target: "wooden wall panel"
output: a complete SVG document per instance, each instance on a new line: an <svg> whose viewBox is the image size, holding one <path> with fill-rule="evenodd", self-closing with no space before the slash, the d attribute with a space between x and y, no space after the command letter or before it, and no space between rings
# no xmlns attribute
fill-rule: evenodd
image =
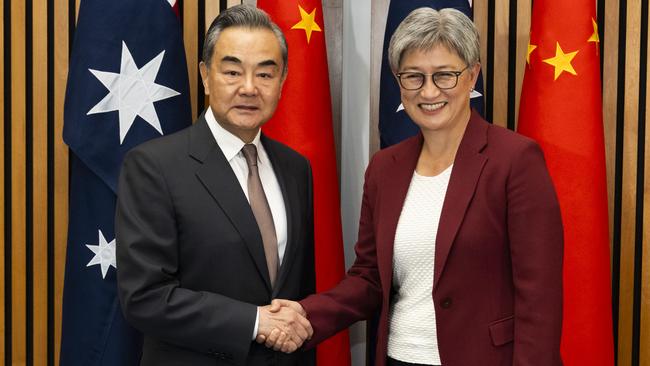
<svg viewBox="0 0 650 366"><path fill-rule="evenodd" d="M53 306L54 320L54 363L58 366L60 357L61 327L63 287L67 238L68 214L68 164L69 158L67 146L62 140L63 122L63 109L69 59L69 38L68 31L70 22L68 0L53 0L54 28L54 55L51 55L54 63L53 72L54 93L53 97L54 103L53 114L54 127L53 150L54 155L52 164L54 165L53 174L53 202L54 206L52 211L55 218L49 218L53 221L54 255L54 304L49 305Z"/></svg>
<svg viewBox="0 0 650 366"><path fill-rule="evenodd" d="M25 59L25 2L11 1L11 132L11 243L11 313L12 327L11 336L11 346L12 362L22 364L26 362L26 274L25 270L26 254L25 242L26 224L26 169L25 165L26 143L26 121L25 110L26 106Z"/></svg>
<svg viewBox="0 0 650 366"><path fill-rule="evenodd" d="M530 1L520 0L517 3L517 19L516 52L515 98L515 120L518 120L518 115L520 100L520 96L523 83L523 79L526 66L527 47L529 42L529 37L531 22L530 14L532 13L532 4ZM516 124L512 127L516 128Z"/></svg>
<svg viewBox="0 0 650 366"><path fill-rule="evenodd" d="M48 314L48 287L46 286L48 277L48 241L47 209L48 197L47 162L48 144L47 103L48 63L43 61L47 60L47 0L34 0L33 4L32 21L33 32L32 43L33 48L32 77L32 148L33 166L26 169L32 169L33 185L32 198L32 238L33 242L32 271L32 300L33 307L32 314L33 324L32 336L33 352L32 350L33 365L40 366L47 366Z"/></svg>
<svg viewBox="0 0 650 366"><path fill-rule="evenodd" d="M5 303L6 295L5 291L7 278L5 276L5 248L7 244L5 244L5 216L6 205L5 194L6 178L5 171L5 127L8 122L5 118L5 60L4 55L0 59L0 116L3 117L0 129L0 140L4 146L0 150L0 177L2 178L0 182L0 285L0 316L2 320L0 323L0 362L4 361L6 353L5 348L5 334L7 330L5 320L7 315L5 311ZM0 28L0 43L3 50L8 46L5 43L5 36L4 25L5 14L4 9L6 0L0 0L0 15L2 15L3 22Z"/></svg>
<svg viewBox="0 0 650 366"><path fill-rule="evenodd" d="M632 319L634 288L635 254L636 188L637 170L638 94L639 90L638 79L639 72L640 20L640 0L629 0L627 4L625 61L625 100L623 142L623 184L621 230L621 248L619 318L618 337L618 357L619 365L632 365Z"/></svg>
<svg viewBox="0 0 650 366"><path fill-rule="evenodd" d="M485 88L492 91L493 100L492 109L492 123L502 126L507 126L508 110L507 112L508 89L508 78L509 46L508 42L509 32L509 5L511 0L496 1L495 7L494 32L494 59L492 60L494 78L492 88Z"/></svg>
<svg viewBox="0 0 650 366"><path fill-rule="evenodd" d="M199 60L198 53L199 48L197 44L198 20L198 1L184 1L182 14L183 16L183 33L188 71L189 83L191 93L191 102L192 118L194 119L197 115L197 95L196 91L198 87L197 83L198 73L198 66Z"/></svg>
<svg viewBox="0 0 650 366"><path fill-rule="evenodd" d="M645 143L644 182L643 186L644 194L643 198L644 206L643 218L642 253L637 253L637 255L642 255L643 265L641 276L641 296L640 337L639 341L640 347L640 366L650 366L650 143L650 130L646 123L650 114L650 94L647 89L650 84L650 73L647 72L650 68L650 58L647 53L650 48L650 32L647 28L640 30L646 34L646 59L639 62L645 63L646 71L646 79L639 82L645 82L646 93L645 98L645 134L644 139ZM646 19L650 19L650 8L646 3Z"/></svg>
<svg viewBox="0 0 650 366"><path fill-rule="evenodd" d="M371 51L370 69L371 73L370 78L370 133L369 131L370 141L369 146L371 155L379 149L379 132L378 128L379 112L379 100L380 80L382 57L382 50L386 25L386 16L390 2L390 0L372 0L371 29Z"/></svg>
<svg viewBox="0 0 650 366"><path fill-rule="evenodd" d="M639 341L640 345L640 366L650 366L650 325L650 143L650 131L646 123L645 134L645 154L644 171L645 175L643 204L644 209L643 224L643 268L641 278L641 332ZM646 91L646 105L645 114L646 122L650 114L650 94ZM646 80L642 80L646 86L650 85L650 72L646 76ZM650 58L641 61L646 63L646 70L650 70ZM650 37L649 37L645 48L650 50ZM644 32L648 33L648 29L643 29ZM650 19L650 14L647 15Z"/></svg>
<svg viewBox="0 0 650 366"><path fill-rule="evenodd" d="M487 45L488 31L488 1L475 1L473 7L474 17L474 21L479 33L480 41L480 56L483 79L485 83L487 70L492 62L488 57Z"/></svg>
<svg viewBox="0 0 650 366"><path fill-rule="evenodd" d="M215 1L209 1L205 3L205 22L204 20L205 28L206 33L208 29L212 22L216 17L219 14L220 10L219 3Z"/></svg>
<svg viewBox="0 0 650 366"><path fill-rule="evenodd" d="M615 172L616 162L615 157L616 149L617 127L618 64L619 50L618 43L619 33L618 29L619 17L619 0L607 0L605 3L605 16L599 14L600 20L604 26L604 33L603 48L603 62L602 66L603 82L603 115L605 135L606 162L608 185L608 197L610 228L613 228L615 193ZM610 237L613 238L614 230L610 230Z"/></svg>

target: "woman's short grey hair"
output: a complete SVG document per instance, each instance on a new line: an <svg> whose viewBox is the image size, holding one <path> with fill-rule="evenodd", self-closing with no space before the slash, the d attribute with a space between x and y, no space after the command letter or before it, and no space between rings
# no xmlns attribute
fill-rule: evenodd
<svg viewBox="0 0 650 366"><path fill-rule="evenodd" d="M215 45L220 34L224 29L231 27L241 27L253 29L267 29L272 31L275 35L279 43L281 51L283 64L283 75L285 75L288 67L288 47L286 39L281 29L274 23L266 12L250 5L236 5L223 11L217 16L208 29L203 46L202 61L209 66L211 61Z"/></svg>
<svg viewBox="0 0 650 366"><path fill-rule="evenodd" d="M480 48L478 32L473 22L461 11L451 8L436 10L424 7L412 11L400 24L391 38L388 51L388 57L391 69L396 73L399 69L402 57L406 51L413 49L428 50L441 44L454 52L469 66L478 63L480 58Z"/></svg>

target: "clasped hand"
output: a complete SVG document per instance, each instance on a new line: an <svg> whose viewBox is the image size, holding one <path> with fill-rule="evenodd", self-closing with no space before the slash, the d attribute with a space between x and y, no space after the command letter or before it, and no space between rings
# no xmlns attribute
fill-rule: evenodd
<svg viewBox="0 0 650 366"><path fill-rule="evenodd" d="M259 307L259 319L258 332L256 338L257 342L275 350L290 353L298 349L305 341L310 339L314 331L306 317L306 313L300 304L294 301L279 299L274 299L270 305Z"/></svg>

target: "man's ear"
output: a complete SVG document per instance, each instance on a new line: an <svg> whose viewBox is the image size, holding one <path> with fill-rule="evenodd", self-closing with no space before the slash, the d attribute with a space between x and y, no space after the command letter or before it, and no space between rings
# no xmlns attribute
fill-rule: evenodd
<svg viewBox="0 0 650 366"><path fill-rule="evenodd" d="M282 86L283 86L287 78L288 74L288 67L284 72L282 76L281 85Z"/></svg>
<svg viewBox="0 0 650 366"><path fill-rule="evenodd" d="M285 70L283 75L282 76L280 88L280 92L279 97L283 96L282 95L282 90L285 82L287 78L288 73L288 69L286 70Z"/></svg>
<svg viewBox="0 0 650 366"><path fill-rule="evenodd" d="M208 77L209 69L208 65L201 61L199 64L199 68L204 88L204 91L205 95L209 95L209 88Z"/></svg>

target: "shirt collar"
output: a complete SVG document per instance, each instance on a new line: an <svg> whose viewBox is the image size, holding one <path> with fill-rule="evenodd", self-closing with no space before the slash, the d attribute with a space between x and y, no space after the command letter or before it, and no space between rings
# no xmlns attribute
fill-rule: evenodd
<svg viewBox="0 0 650 366"><path fill-rule="evenodd" d="M217 143L227 160L230 161L241 151L245 143L239 138L224 128L217 122L211 109L208 107L205 113L205 119ZM260 142L261 131L260 129L251 143L255 145L258 151L258 160L261 161L260 155L263 154L264 150Z"/></svg>

